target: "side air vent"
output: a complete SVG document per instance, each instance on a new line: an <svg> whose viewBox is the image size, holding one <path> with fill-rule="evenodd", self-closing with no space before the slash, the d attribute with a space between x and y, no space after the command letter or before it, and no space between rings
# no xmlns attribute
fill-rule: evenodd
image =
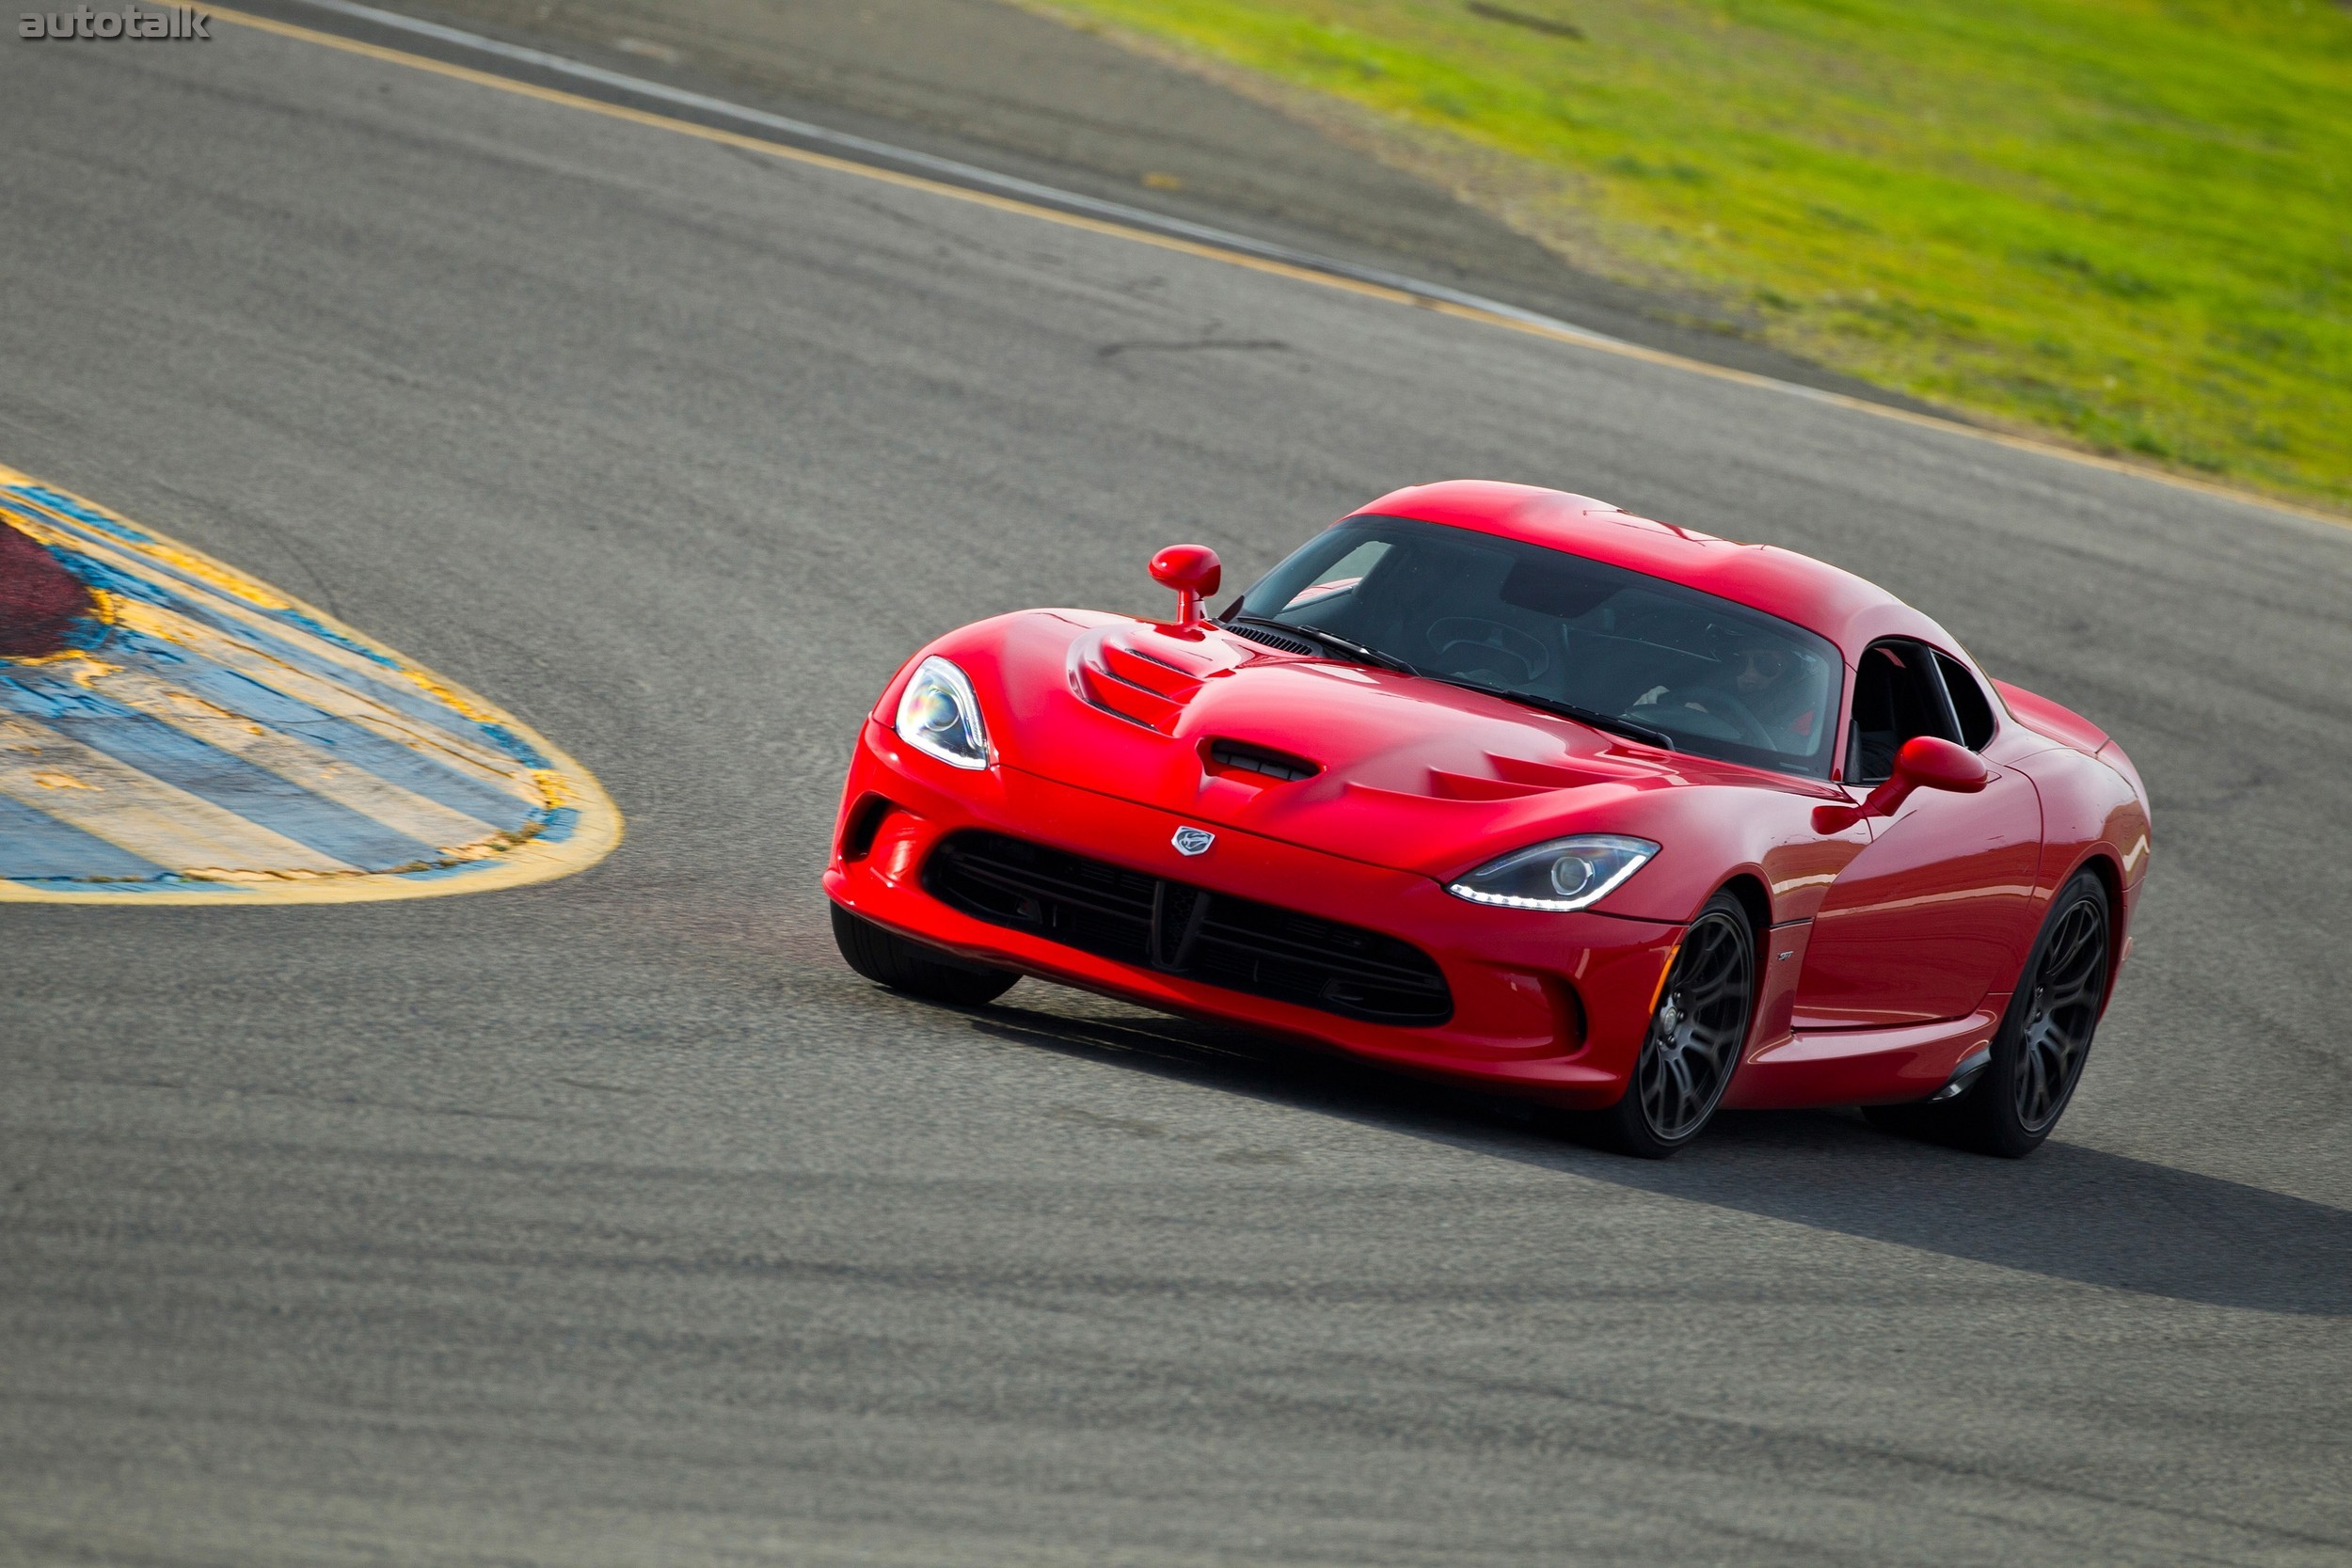
<svg viewBox="0 0 2352 1568"><path fill-rule="evenodd" d="M1224 629L1233 634L1282 651L1303 655L1314 655L1324 651L1319 645L1304 638L1293 637L1262 626L1246 624L1232 626L1224 626Z"/></svg>
<svg viewBox="0 0 2352 1568"><path fill-rule="evenodd" d="M1228 739L1216 739L1210 742L1209 752L1211 764L1216 768L1248 772L1282 782L1295 782L1311 777L1321 771L1319 765L1301 757L1265 748Z"/></svg>
<svg viewBox="0 0 2352 1568"><path fill-rule="evenodd" d="M896 803L878 794L866 793L848 815L841 837L840 853L845 862L862 861L870 851L884 819L897 807Z"/></svg>

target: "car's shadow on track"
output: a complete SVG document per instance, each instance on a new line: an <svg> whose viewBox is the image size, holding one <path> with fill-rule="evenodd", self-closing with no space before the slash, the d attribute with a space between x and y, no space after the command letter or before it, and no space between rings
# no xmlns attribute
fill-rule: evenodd
<svg viewBox="0 0 2352 1568"><path fill-rule="evenodd" d="M1652 1164L1586 1148L1553 1133L1525 1106L1438 1086L1235 1030L1178 1020L1090 1021L1001 1006L972 1011L972 1027L993 1037L1201 1085L1503 1159L1719 1207L2083 1283L2223 1307L2333 1318L2352 1315L2352 1212L2143 1161L2055 1141L2023 1163L1996 1160L1886 1135L1849 1112L1726 1114L1678 1159Z"/></svg>

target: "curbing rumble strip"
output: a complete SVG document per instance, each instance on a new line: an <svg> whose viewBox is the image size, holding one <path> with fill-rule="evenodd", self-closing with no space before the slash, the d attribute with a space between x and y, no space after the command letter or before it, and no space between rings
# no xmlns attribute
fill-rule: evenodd
<svg viewBox="0 0 2352 1568"><path fill-rule="evenodd" d="M85 592L77 623L57 642L0 660L0 813L15 823L0 902L210 906L403 900L522 886L579 873L609 856L625 833L621 811L586 768L509 713L318 610L218 560L1 465L8 530L54 556Z"/></svg>

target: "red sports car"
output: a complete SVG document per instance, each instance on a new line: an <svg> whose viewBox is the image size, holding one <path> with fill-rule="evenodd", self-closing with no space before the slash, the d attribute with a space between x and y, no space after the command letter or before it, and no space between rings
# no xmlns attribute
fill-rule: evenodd
<svg viewBox="0 0 2352 1568"><path fill-rule="evenodd" d="M1030 610L965 626L921 650L892 680L858 737L825 881L844 958L882 985L962 1006L990 1002L1023 974L1334 1048L1415 1072L1523 1093L1566 1110L1625 1151L1661 1157L1693 1139L1718 1108L1862 1104L1878 1122L2011 1157L2035 1148L2067 1106L2120 969L2151 849L2148 798L2130 759L2093 724L2050 701L1990 679L1938 624L1859 578L1798 554L1642 519L1583 496L1501 483L1452 482L1397 491L1320 533L1211 619L1219 562L1200 546L1162 550L1151 571L1179 597L1168 622L1074 610Z"/></svg>

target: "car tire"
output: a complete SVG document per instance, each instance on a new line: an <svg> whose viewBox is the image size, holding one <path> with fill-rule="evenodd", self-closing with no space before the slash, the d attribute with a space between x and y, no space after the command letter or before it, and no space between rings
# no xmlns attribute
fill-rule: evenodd
<svg viewBox="0 0 2352 1568"><path fill-rule="evenodd" d="M2044 1142L2070 1103L2090 1048L2106 990L2111 924L2109 900L2102 879L2089 869L2078 873L2061 889L2030 951L1994 1041L1989 1065L1963 1095L1947 1103L1918 1102L1865 1108L1866 1118L1883 1130L2005 1158L2024 1158Z"/></svg>
<svg viewBox="0 0 2352 1568"><path fill-rule="evenodd" d="M1651 1159L1665 1159L1694 1140L1713 1116L1740 1063L1753 1012L1755 990L1755 941L1746 911L1740 900L1725 891L1711 897L1685 931L1673 958L1625 1094L1613 1106L1581 1118L1587 1137L1622 1153Z"/></svg>
<svg viewBox="0 0 2352 1568"><path fill-rule="evenodd" d="M930 1001L963 1006L980 1006L998 998L1019 979L1018 974L961 959L899 936L834 904L832 908L833 929L841 956L856 973L884 987Z"/></svg>

